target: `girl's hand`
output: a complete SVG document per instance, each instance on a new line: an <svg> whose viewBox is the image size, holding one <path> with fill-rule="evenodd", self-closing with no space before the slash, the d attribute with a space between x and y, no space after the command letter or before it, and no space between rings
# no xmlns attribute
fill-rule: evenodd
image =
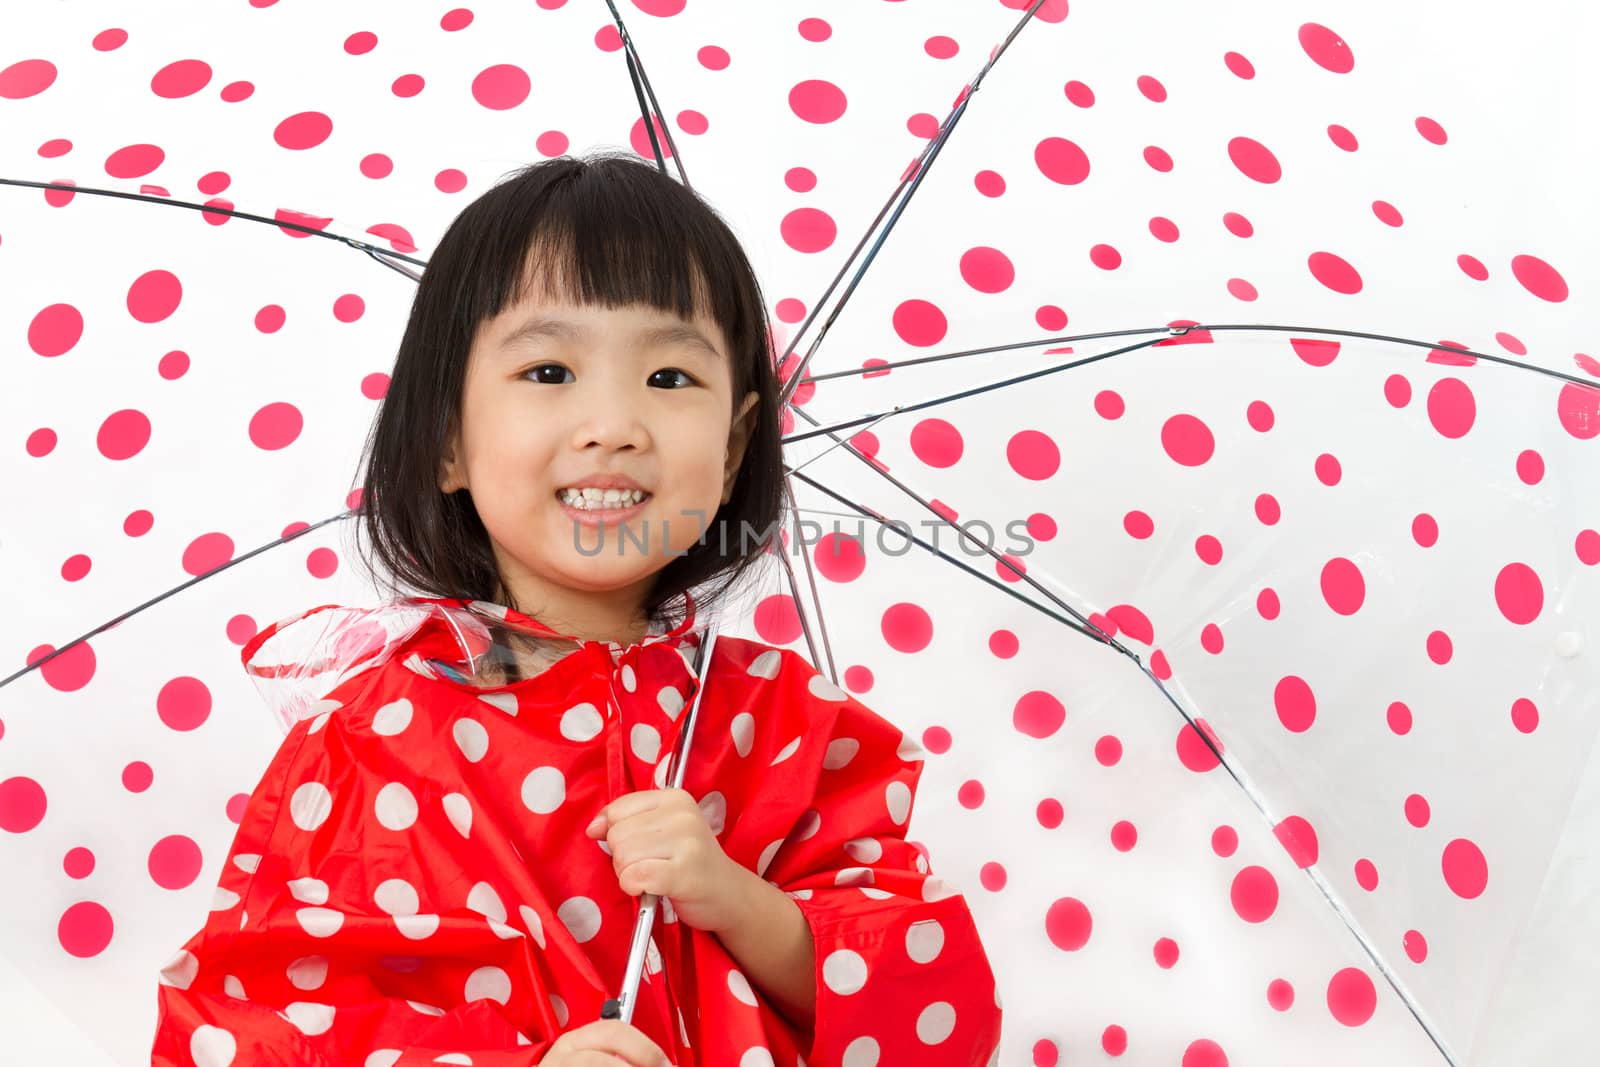
<svg viewBox="0 0 1600 1067"><path fill-rule="evenodd" d="M649 892L669 900L679 919L694 928L717 933L738 923L739 889L750 872L726 856L692 795L683 789L640 790L622 797L603 808L586 830L587 836L607 841L622 890L634 896Z"/></svg>
<svg viewBox="0 0 1600 1067"><path fill-rule="evenodd" d="M619 1019L595 1021L562 1034L553 1044L540 1062L539 1067L616 1067L621 1064L630 1067L671 1067L671 1063L661 1049L642 1032Z"/></svg>

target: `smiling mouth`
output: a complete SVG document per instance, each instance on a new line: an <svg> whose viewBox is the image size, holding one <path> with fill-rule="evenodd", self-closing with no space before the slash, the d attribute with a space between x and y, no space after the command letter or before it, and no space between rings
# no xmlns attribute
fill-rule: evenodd
<svg viewBox="0 0 1600 1067"><path fill-rule="evenodd" d="M556 494L558 501L577 510L591 511L626 510L636 506L651 498L651 493L639 490L560 489Z"/></svg>

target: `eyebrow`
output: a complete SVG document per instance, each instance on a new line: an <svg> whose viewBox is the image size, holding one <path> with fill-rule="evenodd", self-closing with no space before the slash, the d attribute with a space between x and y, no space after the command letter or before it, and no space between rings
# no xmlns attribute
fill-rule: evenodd
<svg viewBox="0 0 1600 1067"><path fill-rule="evenodd" d="M525 321L508 334L501 346L508 348L522 342L548 337L568 341L581 341L589 337L589 330L577 324L556 318L540 317ZM633 338L643 346L687 345L704 349L711 357L722 358L719 349L698 330L685 322L638 330Z"/></svg>

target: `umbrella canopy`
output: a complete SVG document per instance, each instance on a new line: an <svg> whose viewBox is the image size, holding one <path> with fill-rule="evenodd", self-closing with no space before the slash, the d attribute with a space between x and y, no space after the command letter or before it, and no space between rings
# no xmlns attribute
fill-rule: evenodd
<svg viewBox="0 0 1600 1067"><path fill-rule="evenodd" d="M426 251L463 204L527 158L614 144L654 153L637 99L655 96L666 163L730 218L761 274L790 372L813 348L787 418L800 514L820 523L722 630L798 648L928 750L912 833L972 902L1007 1004L1002 1062L1072 1062L1106 1054L1142 1063L1540 1061L1589 1044L1594 868L1580 845L1600 806L1594 659L1600 528L1593 489L1600 371L1577 307L1596 282L1588 141L1560 135L1570 102L1593 92L1572 13L1526 9L1513 24L1360 4L1333 14L1295 3L1146 9L1046 1L1022 27L1020 5L819 4L803 15L753 21L725 2L638 0L619 9L649 79L636 93L617 26L602 4L473 5L420 17L391 5L318 10L257 1L220 11L63 9L10 28L0 66L6 178L141 192L168 205L11 187L0 201L9 486L1 563L15 600L0 637L14 670L191 578L195 584L0 688L0 814L6 860L7 1021L45 1050L133 1063L148 1045L155 973L203 913L241 806L279 734L237 666L237 649L263 624L321 602L372 603L340 521L248 556L353 504L355 462ZM858 506L905 524L947 560L856 517ZM988 523L997 560L935 521ZM1005 349L884 370L884 364L998 346ZM1406 337L1421 347L1317 330Z"/></svg>

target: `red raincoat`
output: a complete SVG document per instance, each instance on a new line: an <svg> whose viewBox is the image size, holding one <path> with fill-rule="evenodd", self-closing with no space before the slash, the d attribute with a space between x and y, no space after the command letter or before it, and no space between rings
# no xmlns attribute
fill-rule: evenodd
<svg viewBox="0 0 1600 1067"><path fill-rule="evenodd" d="M590 641L531 678L486 689L438 666L461 657L456 632L436 615L380 663L344 681L287 735L245 808L208 921L161 974L153 1063L183 1067L460 1064L494 1067L536 1065L560 1032L597 1019L603 1002L619 990L638 904L620 888L607 851L583 829L607 802L633 791L660 787L696 684L688 665L699 639L691 614L679 627L629 646ZM922 762L901 756L902 732L832 684L794 652L719 635L684 779L727 855L789 893L803 912L816 942L816 1029L796 1030L747 979L714 934L687 927L663 900L633 1021L679 1065L983 1065L997 1049L1001 1021L993 975L964 899L928 873L926 859L904 838ZM538 634L555 632L506 608L479 604ZM417 599L411 604L463 607L473 602ZM275 625L243 649L249 661Z"/></svg>

